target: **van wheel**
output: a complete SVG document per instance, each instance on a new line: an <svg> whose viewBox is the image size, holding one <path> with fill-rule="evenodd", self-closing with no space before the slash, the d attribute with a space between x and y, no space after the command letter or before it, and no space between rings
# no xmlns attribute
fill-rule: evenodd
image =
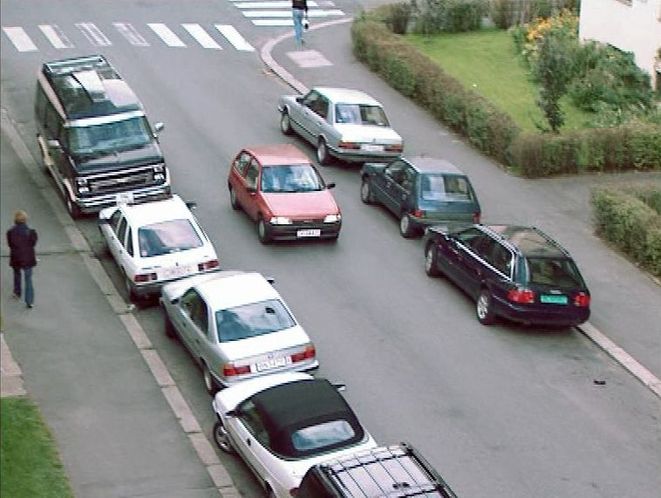
<svg viewBox="0 0 661 498"><path fill-rule="evenodd" d="M283 134L287 135L291 135L292 134L292 130L290 118L287 111L285 110L281 113L280 126L281 130Z"/></svg>
<svg viewBox="0 0 661 498"><path fill-rule="evenodd" d="M79 219L81 216L81 212L79 207L76 203L72 201L70 197L67 197L66 202L67 211L69 212L70 216L74 219Z"/></svg>
<svg viewBox="0 0 661 498"><path fill-rule="evenodd" d="M486 289L482 289L476 303L476 314L479 322L483 325L492 325L495 321L495 314L493 310L493 299L491 293Z"/></svg>

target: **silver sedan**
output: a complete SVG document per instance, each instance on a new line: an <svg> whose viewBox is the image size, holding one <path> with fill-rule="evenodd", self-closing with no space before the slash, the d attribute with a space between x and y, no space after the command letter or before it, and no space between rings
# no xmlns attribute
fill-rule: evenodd
<svg viewBox="0 0 661 498"><path fill-rule="evenodd" d="M403 142L401 136L391 128L382 105L376 100L362 91L341 88L317 87L311 89L305 96L288 95L280 97L278 107L280 114L280 129L286 136L295 132L315 146L317 159L320 164L327 165L335 158L348 162L386 162L401 155L403 151Z"/></svg>
<svg viewBox="0 0 661 498"><path fill-rule="evenodd" d="M214 394L220 386L227 386L243 380L275 372L312 370L318 367L314 345L272 284L259 273L235 271L221 271L214 273L187 278L162 287L161 304L165 313L166 334L171 337L178 336L202 368L205 387L210 394Z"/></svg>

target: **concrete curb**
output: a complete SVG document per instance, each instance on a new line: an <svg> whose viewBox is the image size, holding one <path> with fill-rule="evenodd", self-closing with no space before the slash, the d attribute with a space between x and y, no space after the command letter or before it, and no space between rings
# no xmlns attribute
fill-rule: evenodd
<svg viewBox="0 0 661 498"><path fill-rule="evenodd" d="M27 394L24 388L22 372L19 366L15 361L4 338L4 333L0 333L0 397L5 398L3 397L23 396Z"/></svg>

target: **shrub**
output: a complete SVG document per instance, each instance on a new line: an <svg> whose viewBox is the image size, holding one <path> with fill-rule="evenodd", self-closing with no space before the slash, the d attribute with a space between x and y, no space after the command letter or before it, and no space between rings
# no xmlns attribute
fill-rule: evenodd
<svg viewBox="0 0 661 498"><path fill-rule="evenodd" d="M406 34L412 13L412 5L408 2L400 2L384 6L385 10L384 21L391 31L396 34Z"/></svg>
<svg viewBox="0 0 661 498"><path fill-rule="evenodd" d="M414 9L417 13L416 32L424 34L436 34L442 31L451 32L460 32L480 29L482 18L487 10L487 5L486 0L422 0L421 5L414 1Z"/></svg>
<svg viewBox="0 0 661 498"><path fill-rule="evenodd" d="M516 9L513 0L492 0L490 4L490 17L495 26L501 29L509 29L515 22Z"/></svg>

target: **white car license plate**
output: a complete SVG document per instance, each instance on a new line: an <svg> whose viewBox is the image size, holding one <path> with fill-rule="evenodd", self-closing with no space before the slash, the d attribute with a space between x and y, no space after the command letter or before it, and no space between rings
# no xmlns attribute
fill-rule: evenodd
<svg viewBox="0 0 661 498"><path fill-rule="evenodd" d="M272 369L287 366L288 362L286 357L279 357L281 358L276 358L265 361L259 362L256 363L256 367L257 371L263 371Z"/></svg>
<svg viewBox="0 0 661 498"><path fill-rule="evenodd" d="M130 204L134 202L133 192L124 192L116 194L115 201L117 205L126 204Z"/></svg>
<svg viewBox="0 0 661 498"><path fill-rule="evenodd" d="M367 144L363 144L362 146L362 150L369 152L383 152L384 150L384 146L382 145Z"/></svg>
<svg viewBox="0 0 661 498"><path fill-rule="evenodd" d="M163 274L165 279L176 278L181 277L189 274L190 272L188 266L177 266L173 267L164 269Z"/></svg>
<svg viewBox="0 0 661 498"><path fill-rule="evenodd" d="M321 229L303 229L297 231L297 237L301 238L306 237L320 237L321 233Z"/></svg>

